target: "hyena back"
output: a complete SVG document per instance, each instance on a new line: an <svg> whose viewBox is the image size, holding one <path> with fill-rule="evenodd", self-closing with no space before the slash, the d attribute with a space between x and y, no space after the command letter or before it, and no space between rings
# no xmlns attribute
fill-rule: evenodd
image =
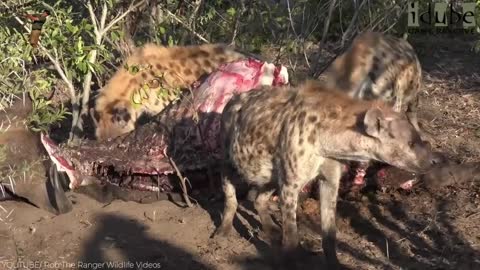
<svg viewBox="0 0 480 270"><path fill-rule="evenodd" d="M353 97L366 100L381 99L392 105L397 112L405 111L409 119L416 129L420 131L417 117L418 95L421 90L422 82L422 69L415 51L409 42L404 39L376 32L367 31L358 35L353 41L349 48L334 61L320 77L326 83L331 87L335 87L346 92Z"/></svg>
<svg viewBox="0 0 480 270"><path fill-rule="evenodd" d="M148 44L136 49L132 55L127 58L122 67L120 67L105 87L101 89L95 103L95 110L91 110L92 118L96 126L96 140L103 140L116 137L129 132L134 129L138 119L143 115L154 115L160 112L169 104L179 98L182 92L203 76L212 72L222 64L245 58L246 55L222 44L213 44L167 47L160 46L153 44Z"/></svg>
<svg viewBox="0 0 480 270"><path fill-rule="evenodd" d="M299 192L306 183L314 179L318 179L320 196L323 247L328 263L334 266L338 265L335 248L336 236L335 214L338 191L342 168L341 160L354 160L358 161L377 160L411 171L417 172L426 170L431 164L430 149L423 143L415 129L403 114L395 112L390 106L381 101L366 101L353 99L341 91L333 90L314 82L308 82L296 88L288 87L254 90L234 96L226 106L222 114L221 129L222 150L224 154L222 169L223 188L225 195L225 205L222 222L214 235L227 235L232 229L232 223L237 207L235 174L239 174L241 179L258 187L259 193L255 201L255 207L258 212L265 234L270 235L275 226L268 213L267 206L268 199L278 187L279 191L283 227L282 244L284 251L289 252L296 248L298 244L296 217L297 202Z"/></svg>

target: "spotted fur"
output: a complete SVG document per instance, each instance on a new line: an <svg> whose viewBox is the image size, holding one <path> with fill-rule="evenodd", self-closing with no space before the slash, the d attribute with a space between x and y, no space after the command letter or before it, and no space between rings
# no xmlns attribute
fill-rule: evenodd
<svg viewBox="0 0 480 270"><path fill-rule="evenodd" d="M225 205L222 223L214 235L227 235L232 229L232 222L238 205L236 197L236 187L239 182L233 180L240 179L258 187L259 192L255 203L264 231L270 236L275 226L271 219L267 210L268 198L278 189L282 214L283 249L288 252L294 250L298 244L296 217L297 201L299 192L305 184L314 179L318 179L321 205L322 241L325 254L329 263L333 267L338 264L335 248L336 229L335 222L336 203L342 168L341 160L367 161L372 159L390 164L409 171L417 172L426 170L431 164L431 150L420 138L419 134L403 114L396 112L387 104L380 100L368 101L351 98L344 92L327 87L318 82L309 82L297 87L280 87L247 92L233 97L226 106L222 114L221 131L221 139L224 155L222 167L222 178L225 197Z"/></svg>
<svg viewBox="0 0 480 270"><path fill-rule="evenodd" d="M222 64L244 58L245 55L221 44L211 44L192 46L165 47L152 44L148 44L134 51L134 52L117 71L105 87L101 89L96 101L95 110L91 112L93 120L96 126L96 140L103 140L119 136L133 130L140 117L144 115L154 115L162 111L166 106L180 97L182 93L203 76L212 72Z"/></svg>
<svg viewBox="0 0 480 270"><path fill-rule="evenodd" d="M371 100L380 98L392 105L397 112L405 111L409 119L417 130L420 131L417 118L418 95L421 89L422 81L422 71L420 63L413 47L404 39L380 33L367 31L357 36L348 49L335 60L319 78L330 86L346 92L351 96L360 99Z"/></svg>

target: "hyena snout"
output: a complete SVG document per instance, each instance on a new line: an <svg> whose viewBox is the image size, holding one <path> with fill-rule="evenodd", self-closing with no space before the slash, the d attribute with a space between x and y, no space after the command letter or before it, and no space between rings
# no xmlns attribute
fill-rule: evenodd
<svg viewBox="0 0 480 270"><path fill-rule="evenodd" d="M438 163L441 159L438 155L434 155L428 142L422 140L419 134L404 115L397 113L385 112L377 108L371 108L365 113L364 124L365 130L368 135L376 138L378 143L377 148L377 156L380 160L389 164L414 173L421 173L430 169L431 166Z"/></svg>
<svg viewBox="0 0 480 270"><path fill-rule="evenodd" d="M427 141L420 140L420 141L421 142L416 144L416 148L415 150L417 159L421 161L424 161L424 165L419 167L428 167L434 165L444 164L448 162L448 158L443 153L439 152L434 152L431 144Z"/></svg>
<svg viewBox="0 0 480 270"><path fill-rule="evenodd" d="M424 142L420 142L411 147L413 151L413 155L409 156L412 158L407 159L406 165L407 169L416 173L422 173L429 170L433 165L439 164L444 162L445 158L442 154L433 152L429 144Z"/></svg>

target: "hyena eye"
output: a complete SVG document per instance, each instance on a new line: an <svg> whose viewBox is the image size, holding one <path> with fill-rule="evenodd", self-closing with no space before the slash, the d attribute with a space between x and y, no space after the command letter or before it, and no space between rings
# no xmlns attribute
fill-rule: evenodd
<svg viewBox="0 0 480 270"><path fill-rule="evenodd" d="M413 141L409 141L408 144L409 147L413 148L415 144Z"/></svg>

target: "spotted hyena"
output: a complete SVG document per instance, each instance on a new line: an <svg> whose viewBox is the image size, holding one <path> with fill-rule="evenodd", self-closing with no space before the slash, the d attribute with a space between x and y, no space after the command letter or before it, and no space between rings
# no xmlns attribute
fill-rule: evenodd
<svg viewBox="0 0 480 270"><path fill-rule="evenodd" d="M254 205L258 212L265 232L270 235L275 226L267 211L267 201L278 187L283 228L282 244L284 251L291 251L297 247L298 241L296 218L297 201L299 192L306 183L314 179L318 179L320 196L323 240L323 248L329 264L338 265L335 248L336 236L335 214L339 183L342 172L342 160L364 161L373 160L381 161L412 172L423 172L431 166L431 153L429 148L420 138L418 133L403 113L396 112L387 104L380 100L368 101L355 99L340 91L326 87L319 82L307 82L297 87L279 87L270 89L256 90L234 96L226 106L222 114L221 131L221 140L224 156L222 167L222 178L225 197L225 205L222 223L214 235L227 235L232 229L232 222L237 208L236 187L233 175L239 174L241 179L257 187L259 191Z"/></svg>
<svg viewBox="0 0 480 270"><path fill-rule="evenodd" d="M182 92L203 76L212 72L222 64L245 58L245 54L222 44L213 44L167 47L150 44L137 49L124 63L100 92L96 100L95 110L91 110L92 119L96 127L96 140L103 140L116 137L134 129L137 122L143 115L154 115L160 112L169 104L179 98Z"/></svg>
<svg viewBox="0 0 480 270"><path fill-rule="evenodd" d="M417 131L423 135L419 127L417 115L418 98L422 83L422 69L417 56L412 46L404 39L376 32L367 31L358 35L347 50L336 59L320 77L329 87L334 87L347 93L354 98L368 100L381 99L392 105L395 111L404 112ZM365 183L363 178L369 163L360 163L357 172L354 183L360 185Z"/></svg>
<svg viewBox="0 0 480 270"><path fill-rule="evenodd" d="M414 49L405 39L379 33L367 31L358 35L353 41L349 48L334 61L320 77L329 86L346 92L353 97L366 100L381 99L392 105L396 112L405 111L409 119L419 132L417 116L418 95L421 89L422 81L422 72L420 63Z"/></svg>

